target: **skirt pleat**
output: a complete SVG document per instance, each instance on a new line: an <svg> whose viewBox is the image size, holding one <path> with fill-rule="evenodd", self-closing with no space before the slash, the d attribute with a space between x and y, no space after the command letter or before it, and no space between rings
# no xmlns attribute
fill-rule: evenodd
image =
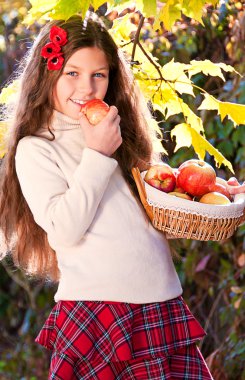
<svg viewBox="0 0 245 380"><path fill-rule="evenodd" d="M165 377L160 377L159 372L156 379L166 379L170 376L169 365L169 359L186 347L190 347L207 334L194 317L181 296L169 301L145 304L136 304L120 302L85 301L60 301L55 305L38 336L36 342L53 351L51 360L50 379L58 379L63 377L55 377L58 369L62 367L62 359L66 363L66 367L81 379L121 379L116 374L129 372L122 379L131 379L130 368L133 374L138 366L137 372L152 372L154 367L157 374L161 367ZM151 378L141 374L137 379ZM137 367L131 368L128 363L132 363ZM97 377L96 373L102 373L101 377ZM70 375L66 379L73 379ZM204 379L204 377L197 377L197 379ZM82 368L83 374L79 374Z"/></svg>

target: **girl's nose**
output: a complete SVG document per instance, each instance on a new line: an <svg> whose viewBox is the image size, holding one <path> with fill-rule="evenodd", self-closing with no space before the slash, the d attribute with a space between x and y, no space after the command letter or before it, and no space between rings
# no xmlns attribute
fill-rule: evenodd
<svg viewBox="0 0 245 380"><path fill-rule="evenodd" d="M81 94L86 95L91 95L93 92L93 83L91 79L92 78L86 78L82 77L78 84L78 90Z"/></svg>

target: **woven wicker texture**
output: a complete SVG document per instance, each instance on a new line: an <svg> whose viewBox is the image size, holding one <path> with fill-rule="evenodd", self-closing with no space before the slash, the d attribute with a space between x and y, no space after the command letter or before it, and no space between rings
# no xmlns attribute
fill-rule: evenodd
<svg viewBox="0 0 245 380"><path fill-rule="evenodd" d="M138 168L133 168L132 173L137 186L141 201L152 223L155 228L177 238L183 238L206 241L208 240L219 241L231 237L240 224L245 220L244 206L245 204L244 198L239 200L236 204L232 203L229 205L221 206L201 204L197 202L188 201L183 199L172 196L154 189L158 196L157 203L156 198L152 200L147 192L147 188L152 197L151 186L145 183L142 177L144 177Z"/></svg>

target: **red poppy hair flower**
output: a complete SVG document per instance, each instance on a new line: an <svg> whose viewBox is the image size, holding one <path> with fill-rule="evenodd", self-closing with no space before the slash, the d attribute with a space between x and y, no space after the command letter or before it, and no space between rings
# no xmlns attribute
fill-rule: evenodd
<svg viewBox="0 0 245 380"><path fill-rule="evenodd" d="M60 45L58 46L62 46L66 44L67 42L67 32L63 29L57 26L53 26L50 30L50 40L54 43Z"/></svg>
<svg viewBox="0 0 245 380"><path fill-rule="evenodd" d="M61 51L61 47L60 46L53 43L54 42L50 42L43 46L43 47L41 51L41 56L45 58L49 58L55 55Z"/></svg>
<svg viewBox="0 0 245 380"><path fill-rule="evenodd" d="M51 42L49 42L42 47L41 51L41 55L42 57L47 59L47 66L48 70L57 70L61 69L63 64L64 60L63 54L61 50L61 46L65 45L68 42L67 37L67 32L63 29L59 27L55 26L53 26L50 30L49 39L50 37Z"/></svg>
<svg viewBox="0 0 245 380"><path fill-rule="evenodd" d="M49 58L47 62L47 66L48 70L57 70L61 69L64 61L64 58L62 53L61 53L54 55L55 56Z"/></svg>

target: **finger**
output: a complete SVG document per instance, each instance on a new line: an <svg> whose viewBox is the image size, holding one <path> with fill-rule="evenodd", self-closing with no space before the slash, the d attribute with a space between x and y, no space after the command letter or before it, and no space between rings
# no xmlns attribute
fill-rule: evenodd
<svg viewBox="0 0 245 380"><path fill-rule="evenodd" d="M114 106L110 106L110 108L105 118L109 121L110 120L114 121L113 120L118 116L118 111L116 107Z"/></svg>
<svg viewBox="0 0 245 380"><path fill-rule="evenodd" d="M236 186L230 187L229 185L228 190L231 195L233 195L245 193L245 185L240 185L242 186Z"/></svg>
<svg viewBox="0 0 245 380"><path fill-rule="evenodd" d="M84 113L80 112L79 113L79 122L82 128L87 128L91 127L91 125L88 120Z"/></svg>
<svg viewBox="0 0 245 380"><path fill-rule="evenodd" d="M227 182L228 185L235 186L239 185L239 183L235 177L231 177Z"/></svg>

